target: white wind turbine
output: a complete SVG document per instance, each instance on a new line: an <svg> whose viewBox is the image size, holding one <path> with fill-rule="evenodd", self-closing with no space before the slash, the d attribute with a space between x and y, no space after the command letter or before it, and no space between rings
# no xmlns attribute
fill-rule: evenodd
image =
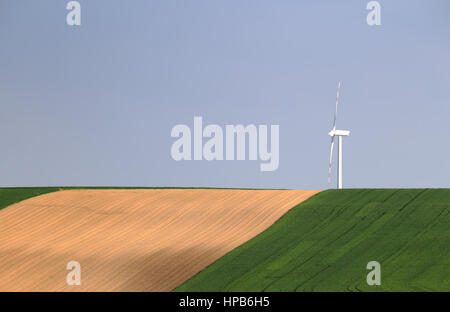
<svg viewBox="0 0 450 312"><path fill-rule="evenodd" d="M334 140L337 135L338 139L338 161L337 188L342 190L342 136L350 136L350 131L346 130L336 130L336 123L338 107L339 98L341 85L341 81L339 81L336 99L336 104L334 118L333 129L327 134L331 136L331 145L329 165L328 180L329 185L331 184L331 180L332 158L333 154Z"/></svg>

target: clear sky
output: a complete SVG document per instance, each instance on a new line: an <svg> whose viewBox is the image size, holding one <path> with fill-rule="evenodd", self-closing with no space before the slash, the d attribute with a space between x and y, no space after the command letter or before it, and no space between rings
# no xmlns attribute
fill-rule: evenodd
<svg viewBox="0 0 450 312"><path fill-rule="evenodd" d="M344 187L450 187L450 0L381 1L381 26L367 26L367 1L229 0L177 0L129 1L81 0L81 26L67 26L65 0L42 1L2 0L0 5L0 186L82 185L254 187L312 189L326 189L330 138L326 135L332 126L335 96L338 80L343 79L338 128L351 131L351 136L344 139ZM179 124L192 126L194 116L202 116L205 124L280 124L280 164L277 171L261 173L258 161L174 161L170 156L172 126Z"/></svg>

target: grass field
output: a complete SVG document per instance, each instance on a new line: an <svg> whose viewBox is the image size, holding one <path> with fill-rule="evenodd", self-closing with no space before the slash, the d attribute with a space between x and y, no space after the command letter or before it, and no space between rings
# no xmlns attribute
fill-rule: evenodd
<svg viewBox="0 0 450 312"><path fill-rule="evenodd" d="M174 291L450 291L450 189L350 189L346 190L330 190L319 193L291 210L267 230L229 253L180 286ZM381 286L367 286L366 278L369 271L366 267L367 263L374 260L381 264Z"/></svg>
<svg viewBox="0 0 450 312"><path fill-rule="evenodd" d="M13 187L9 188L0 188L0 209L4 208L10 205L29 198L51 192L57 191L60 188L54 187Z"/></svg>

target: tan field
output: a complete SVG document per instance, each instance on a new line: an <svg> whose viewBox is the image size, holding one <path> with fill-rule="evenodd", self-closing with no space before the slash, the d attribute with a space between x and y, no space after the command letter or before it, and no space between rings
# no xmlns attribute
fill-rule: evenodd
<svg viewBox="0 0 450 312"><path fill-rule="evenodd" d="M279 190L230 190L208 189L132 189L122 190L91 189L87 190L66 190L35 197L10 206L0 211L0 291L170 291L236 247L247 241L270 226L292 207L313 195L319 191ZM73 260L81 264L81 285L70 286L66 284L67 263Z"/></svg>

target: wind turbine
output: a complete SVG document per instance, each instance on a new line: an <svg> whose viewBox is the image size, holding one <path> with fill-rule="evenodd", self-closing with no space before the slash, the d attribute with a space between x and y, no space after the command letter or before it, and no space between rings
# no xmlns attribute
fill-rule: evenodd
<svg viewBox="0 0 450 312"><path fill-rule="evenodd" d="M341 86L341 81L339 81L336 99L335 112L334 117L333 128L328 134L331 138L330 160L329 161L328 182L330 186L331 182L331 177L332 161L334 142L336 135L338 138L338 161L337 188L342 190L342 136L350 136L350 131L346 130L336 130L336 123L338 107L339 98Z"/></svg>

